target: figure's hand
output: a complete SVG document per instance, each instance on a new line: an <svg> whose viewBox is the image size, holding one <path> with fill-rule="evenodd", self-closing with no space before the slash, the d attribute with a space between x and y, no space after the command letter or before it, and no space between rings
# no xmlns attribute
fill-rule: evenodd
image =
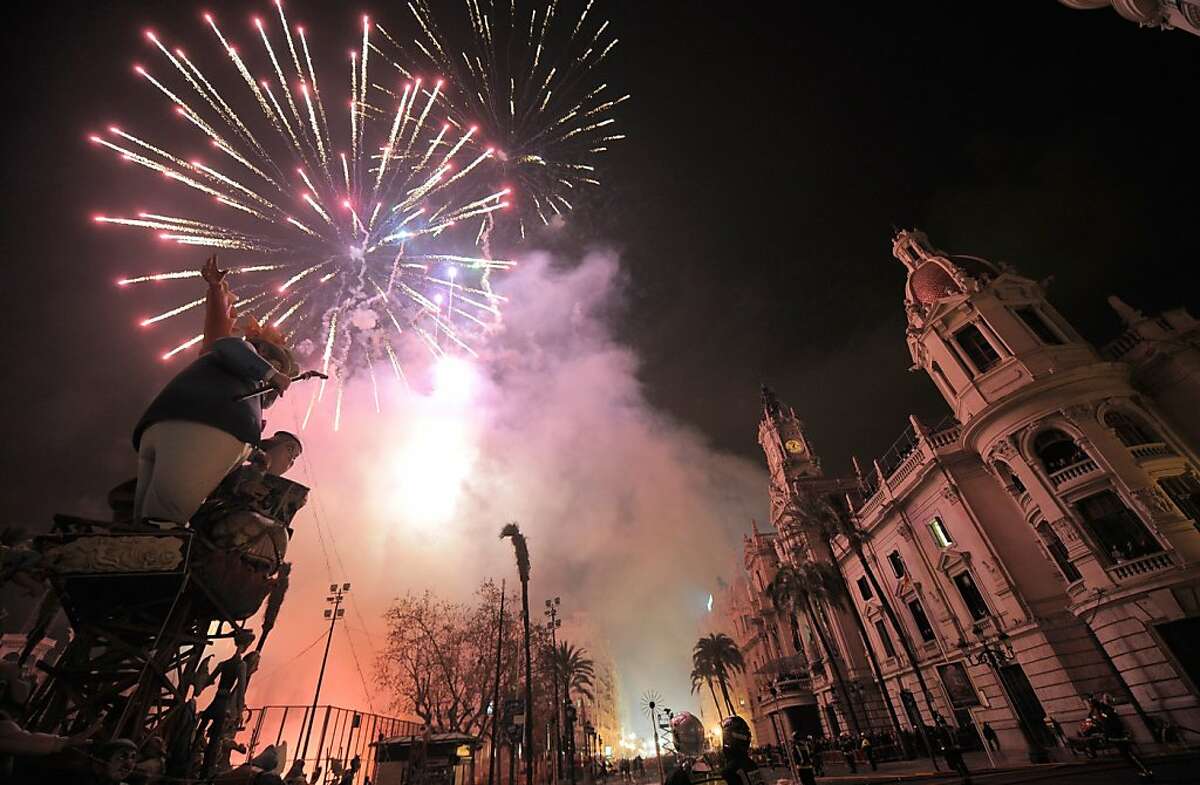
<svg viewBox="0 0 1200 785"><path fill-rule="evenodd" d="M217 260L217 256L214 254L207 259L201 270L201 274L204 280L212 286L220 286L223 282L229 270L222 270L218 268Z"/></svg>
<svg viewBox="0 0 1200 785"><path fill-rule="evenodd" d="M67 737L67 746L78 746L86 742L101 729L103 723L103 719L97 719L94 723L78 733L72 735Z"/></svg>
<svg viewBox="0 0 1200 785"><path fill-rule="evenodd" d="M281 398L291 384L290 377L277 371L267 380L267 384L277 390Z"/></svg>

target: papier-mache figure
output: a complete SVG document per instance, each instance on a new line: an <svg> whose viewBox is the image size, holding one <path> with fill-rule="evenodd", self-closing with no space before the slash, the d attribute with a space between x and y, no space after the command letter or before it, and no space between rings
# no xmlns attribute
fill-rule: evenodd
<svg viewBox="0 0 1200 785"><path fill-rule="evenodd" d="M675 747L678 766L666 780L666 785L701 785L701 783L715 783L723 779L718 768L705 758L703 753L704 739L704 729L700 720L686 710L673 716L670 723L671 732Z"/></svg>
<svg viewBox="0 0 1200 785"><path fill-rule="evenodd" d="M22 527L8 526L0 530L0 587L10 582L18 586L31 596L37 596L45 590L44 578L45 570L41 554L31 548L27 532Z"/></svg>
<svg viewBox="0 0 1200 785"><path fill-rule="evenodd" d="M25 730L18 721L23 713L33 687L21 667L12 661L0 662L0 782L7 782L11 778L14 758L49 756L70 747L82 746L100 728L98 723L79 733L69 736L33 732Z"/></svg>
<svg viewBox="0 0 1200 785"><path fill-rule="evenodd" d="M210 704L200 715L200 725L197 732L198 741L207 737L204 755L204 772L210 775L216 771L218 762L223 756L223 739L230 728L236 729L241 720L248 680L258 663L258 653L245 654L254 639L253 633L243 629L234 633L235 653L218 666L214 674L217 680L217 692Z"/></svg>
<svg viewBox="0 0 1200 785"><path fill-rule="evenodd" d="M216 257L209 257L201 272L208 286L204 335L200 356L176 375L153 400L133 431L133 443L138 452L138 473L132 522L166 528L185 525L207 497L230 471L242 464L260 440L263 424L262 411L287 389L299 366L278 331L248 319L241 328L242 335L235 335L236 312L226 279L227 271L218 269ZM238 400L263 385L275 388L264 395Z"/></svg>

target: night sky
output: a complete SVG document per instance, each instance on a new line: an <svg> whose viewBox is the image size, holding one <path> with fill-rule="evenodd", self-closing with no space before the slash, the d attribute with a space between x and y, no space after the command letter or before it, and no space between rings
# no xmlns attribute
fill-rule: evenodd
<svg viewBox="0 0 1200 785"><path fill-rule="evenodd" d="M813 441L831 472L886 450L913 411L933 423L947 411L925 376L907 373L902 266L889 255L893 227L925 229L938 248L1008 261L1033 278L1055 277L1050 296L1070 320L1099 343L1120 329L1103 298L1115 292L1146 312L1185 304L1198 312L1194 268L1200 253L1196 216L1200 152L1191 115L1200 78L1200 37L1138 28L1110 11L1076 12L1049 0L1016 3L757 3L607 2L621 43L607 76L634 96L618 115L628 140L615 147L604 174L605 188L548 245L566 257L596 246L617 251L625 278L623 303L610 314L618 334L641 358L640 376L651 404L703 433L715 448L757 460L758 385L766 380L808 421ZM135 232L98 230L88 218L99 209L135 206L149 175L125 171L86 142L87 133L122 118L164 123L169 108L130 72L132 63L153 57L140 32L149 24L181 41L207 42L193 2L30 3L4 24L5 136L3 343L4 480L0 497L4 520L41 527L52 512L87 509L133 469L128 434L149 394L168 374L157 358L165 339L135 327L154 305L112 285L122 274L198 264L203 252L147 258L150 241ZM351 41L356 5L291 2L288 12L336 41ZM270 5L218 2L207 5L247 41L239 19ZM362 8L385 20L402 18L402 8L373 4Z"/></svg>

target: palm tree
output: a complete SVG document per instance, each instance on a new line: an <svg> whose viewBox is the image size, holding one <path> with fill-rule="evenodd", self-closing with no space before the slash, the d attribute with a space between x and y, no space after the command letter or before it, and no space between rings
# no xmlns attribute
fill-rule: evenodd
<svg viewBox="0 0 1200 785"><path fill-rule="evenodd" d="M556 648L548 645L545 654L545 659L555 681L557 695L557 685L561 685L564 690L563 706L573 704L572 693L592 701L593 697L594 661L585 656L587 651L566 641L560 641ZM573 724L568 715L560 732L560 739L565 739L567 748L565 752L571 769L571 781L574 782L574 768L575 744Z"/></svg>
<svg viewBox="0 0 1200 785"><path fill-rule="evenodd" d="M860 731L859 723L840 663L840 658L837 654L819 608L821 602L835 604L837 580L829 573L837 571L830 565L810 562L797 553L794 562L797 566L782 566L768 587L768 591L776 608L801 609L808 619L811 628L815 631L823 649L848 718L855 733Z"/></svg>
<svg viewBox="0 0 1200 785"><path fill-rule="evenodd" d="M906 658L917 680L930 717L936 716L933 701L923 674L918 665L914 647L905 627L901 624L888 596L881 586L865 552L867 536L848 515L844 514L823 498L803 497L794 500L793 511L802 520L818 529L827 541L838 535L845 537L851 549L860 563L871 587L900 642ZM923 726L918 729L932 758L933 753ZM889 710L895 715L889 700Z"/></svg>
<svg viewBox="0 0 1200 785"><path fill-rule="evenodd" d="M722 695L729 713L736 714L728 689L728 682L730 673L740 673L745 671L745 662L736 644L728 635L721 633L714 633L699 639L693 650L693 666L699 670L709 666L721 688Z"/></svg>
<svg viewBox="0 0 1200 785"><path fill-rule="evenodd" d="M724 720L724 714L722 710L720 702L716 694L713 680L715 676L715 672L712 668L710 663L705 662L704 664L694 666L691 674L692 694L698 694L702 684L707 684L720 720Z"/></svg>
<svg viewBox="0 0 1200 785"><path fill-rule="evenodd" d="M531 638L528 585L530 574L530 561L527 543L516 522L510 522L501 529L500 538L511 538L514 549L522 591L525 674L524 741L526 785L533 785L533 716Z"/></svg>
<svg viewBox="0 0 1200 785"><path fill-rule="evenodd" d="M585 656L586 650L562 640L558 645L557 650L551 653L550 658L551 665L560 683L564 686L566 695L569 701L572 692L589 700L593 700L594 661Z"/></svg>

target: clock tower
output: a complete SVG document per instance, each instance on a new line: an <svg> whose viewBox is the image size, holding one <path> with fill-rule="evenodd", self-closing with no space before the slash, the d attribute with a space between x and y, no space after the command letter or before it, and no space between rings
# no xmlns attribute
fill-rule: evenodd
<svg viewBox="0 0 1200 785"><path fill-rule="evenodd" d="M763 414L759 428L759 442L766 456L773 483L778 480L786 486L798 479L819 477L823 475L818 457L814 454L804 431L804 426L791 407L784 407L771 389L763 384L762 389Z"/></svg>
<svg viewBox="0 0 1200 785"><path fill-rule="evenodd" d="M797 568L807 562L837 564L826 534L801 512L806 502L821 498L840 509L848 495L859 492L857 479L826 476L794 409L782 405L772 390L763 385L762 393L763 412L759 427L759 442L765 452L770 478L770 523L778 534L777 545L782 562ZM814 669L814 687L828 686L830 699L823 703L822 722L829 723L829 716L838 715L840 726L855 731L888 727L881 696L871 676L858 630L847 609L819 601L832 651L826 651L823 646L811 653L809 666ZM836 725L826 724L826 733L836 737Z"/></svg>

